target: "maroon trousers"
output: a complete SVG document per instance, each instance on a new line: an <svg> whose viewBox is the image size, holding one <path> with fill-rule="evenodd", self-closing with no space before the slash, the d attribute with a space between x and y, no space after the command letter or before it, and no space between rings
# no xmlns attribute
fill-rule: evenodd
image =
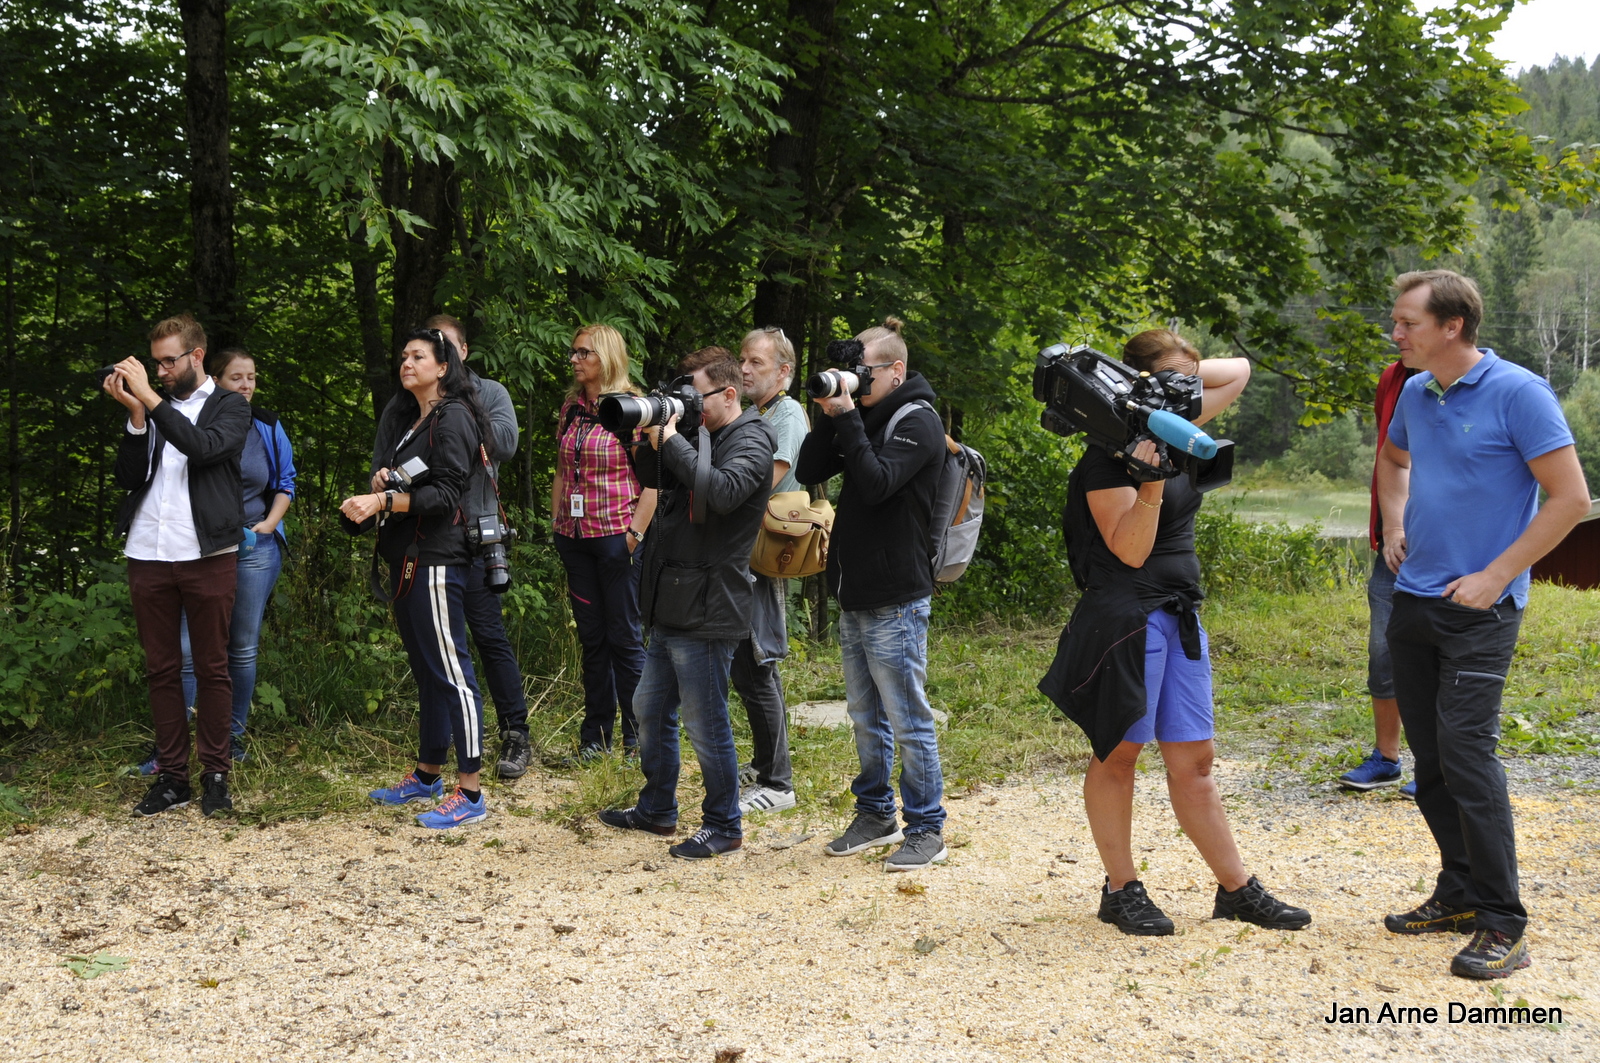
<svg viewBox="0 0 1600 1063"><path fill-rule="evenodd" d="M147 682L156 740L158 769L186 782L189 776L190 736L182 689L181 615L187 614L196 685L196 743L203 771L228 773L231 767L230 746L232 687L228 664L229 627L235 599L237 554L231 552L184 562L128 561L128 575L133 612L146 657Z"/></svg>

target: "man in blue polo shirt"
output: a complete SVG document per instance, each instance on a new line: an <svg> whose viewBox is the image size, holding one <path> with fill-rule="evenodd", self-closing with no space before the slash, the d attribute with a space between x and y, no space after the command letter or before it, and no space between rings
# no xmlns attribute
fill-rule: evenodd
<svg viewBox="0 0 1600 1063"><path fill-rule="evenodd" d="M1513 823L1504 770L1497 756L1501 698L1528 593L1530 565L1560 542L1589 508L1587 486L1559 403L1544 379L1475 345L1483 304L1474 281L1445 269L1406 273L1397 278L1393 336L1405 365L1422 370L1403 387L1377 466L1379 500L1386 515L1403 511L1403 524L1385 528L1384 557L1397 576L1388 636L1400 715L1416 762L1417 803L1439 848L1442 866L1431 899L1410 912L1385 917L1387 929L1402 934L1475 931L1471 943L1452 959L1451 973L1470 978L1502 978L1530 963L1524 933L1528 917L1519 897ZM1549 496L1542 508L1537 501L1540 486ZM1409 469L1409 497L1405 498L1404 470Z"/></svg>

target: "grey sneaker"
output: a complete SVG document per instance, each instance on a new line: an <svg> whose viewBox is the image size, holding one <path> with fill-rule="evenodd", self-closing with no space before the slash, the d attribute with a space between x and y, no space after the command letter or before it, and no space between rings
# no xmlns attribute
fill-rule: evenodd
<svg viewBox="0 0 1600 1063"><path fill-rule="evenodd" d="M753 763L744 763L739 766L738 776L741 789L745 789L756 786L759 781L759 775Z"/></svg>
<svg viewBox="0 0 1600 1063"><path fill-rule="evenodd" d="M510 731L503 739L497 766L498 777L502 779L518 779L526 773L531 757L531 750L527 735L521 732Z"/></svg>
<svg viewBox="0 0 1600 1063"><path fill-rule="evenodd" d="M880 817L866 813L859 813L844 834L830 842L824 850L827 855L841 857L855 854L869 848L885 846L902 841L904 837L893 817Z"/></svg>
<svg viewBox="0 0 1600 1063"><path fill-rule="evenodd" d="M948 851L942 840L942 834L938 831L922 831L907 836L900 848L885 861L885 872L897 872L918 870L947 860Z"/></svg>

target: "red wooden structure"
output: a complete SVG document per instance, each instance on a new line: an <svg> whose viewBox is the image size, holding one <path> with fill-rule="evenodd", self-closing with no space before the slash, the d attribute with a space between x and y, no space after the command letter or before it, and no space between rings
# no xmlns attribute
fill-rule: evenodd
<svg viewBox="0 0 1600 1063"><path fill-rule="evenodd" d="M1588 515L1546 556L1532 566L1531 572L1533 579L1550 581L1580 589L1593 589L1600 586L1600 500L1595 500Z"/></svg>

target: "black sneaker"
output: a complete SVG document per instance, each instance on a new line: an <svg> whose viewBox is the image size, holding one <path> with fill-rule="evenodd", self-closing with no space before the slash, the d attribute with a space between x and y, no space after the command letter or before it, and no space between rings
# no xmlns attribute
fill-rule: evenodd
<svg viewBox="0 0 1600 1063"><path fill-rule="evenodd" d="M191 788L187 781L180 781L174 774L163 772L158 774L145 796L133 809L133 815L143 817L153 817L171 809L183 807L190 803L192 796Z"/></svg>
<svg viewBox="0 0 1600 1063"><path fill-rule="evenodd" d="M1408 912L1384 916L1384 925L1390 932L1408 935L1449 932L1470 933L1476 930L1475 911L1458 909L1431 898L1415 909Z"/></svg>
<svg viewBox="0 0 1600 1063"><path fill-rule="evenodd" d="M230 758L233 763L244 763L248 758L248 752L245 747L242 735L230 735Z"/></svg>
<svg viewBox="0 0 1600 1063"><path fill-rule="evenodd" d="M669 838L677 833L676 825L669 826L652 823L641 816L634 807L623 809L607 809L599 812L596 817L604 824L618 829L643 831Z"/></svg>
<svg viewBox="0 0 1600 1063"><path fill-rule="evenodd" d="M587 745L582 747L574 754L564 757L557 761L557 766L563 768L579 768L586 767L604 758L606 751L605 747L598 745Z"/></svg>
<svg viewBox="0 0 1600 1063"><path fill-rule="evenodd" d="M1098 915L1100 921L1117 926L1123 933L1140 936L1165 936L1174 934L1174 924L1149 897L1141 881L1131 880L1116 892L1108 891L1109 880L1103 885Z"/></svg>
<svg viewBox="0 0 1600 1063"><path fill-rule="evenodd" d="M669 847L669 854L674 857L692 860L710 859L728 852L739 850L742 846L742 838L719 835L702 828L690 840Z"/></svg>
<svg viewBox="0 0 1600 1063"><path fill-rule="evenodd" d="M1218 885L1212 919L1234 919L1255 924L1267 929L1286 930L1298 930L1310 925L1312 918L1309 911L1291 906L1273 897L1255 877L1251 876L1245 885L1237 891L1229 892Z"/></svg>
<svg viewBox="0 0 1600 1063"><path fill-rule="evenodd" d="M858 813L845 833L827 844L824 850L827 855L840 857L855 854L869 848L885 846L903 841L904 836L893 816L881 817L866 813Z"/></svg>
<svg viewBox="0 0 1600 1063"><path fill-rule="evenodd" d="M233 806L228 787L227 775L219 772L202 774L203 792L201 806L203 816L210 817L220 811L231 811Z"/></svg>
<svg viewBox="0 0 1600 1063"><path fill-rule="evenodd" d="M908 835L899 849L885 861L885 872L901 872L919 870L946 861L949 852L943 841L941 831L922 831Z"/></svg>
<svg viewBox="0 0 1600 1063"><path fill-rule="evenodd" d="M526 734L512 730L503 740L497 766L498 777L502 779L518 779L526 773L531 757L531 748Z"/></svg>
<svg viewBox="0 0 1600 1063"><path fill-rule="evenodd" d="M1499 979L1508 977L1516 970L1529 967L1531 960L1524 937L1514 940L1500 931L1481 929L1476 931L1471 942L1452 959L1450 970L1454 976L1477 979Z"/></svg>

